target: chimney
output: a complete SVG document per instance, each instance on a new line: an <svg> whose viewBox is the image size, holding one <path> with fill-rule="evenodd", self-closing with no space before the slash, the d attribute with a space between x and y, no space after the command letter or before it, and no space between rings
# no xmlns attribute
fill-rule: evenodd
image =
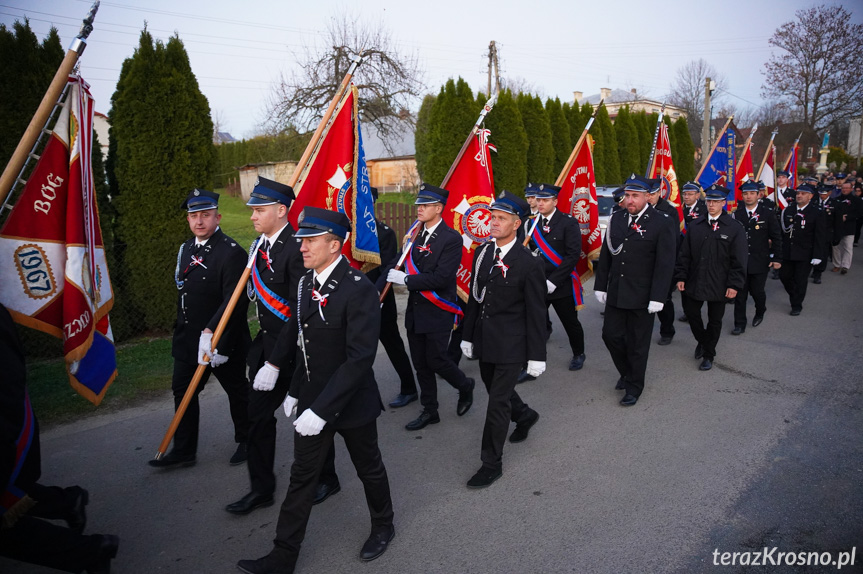
<svg viewBox="0 0 863 574"><path fill-rule="evenodd" d="M633 95L633 96L637 97L637 89L632 87L631 92Z"/></svg>
<svg viewBox="0 0 863 574"><path fill-rule="evenodd" d="M573 94L575 103L579 103L579 102L583 97L583 92L581 91L574 91Z"/></svg>
<svg viewBox="0 0 863 574"><path fill-rule="evenodd" d="M613 91L609 88L601 88L601 99L605 100L609 100L611 96L611 91Z"/></svg>

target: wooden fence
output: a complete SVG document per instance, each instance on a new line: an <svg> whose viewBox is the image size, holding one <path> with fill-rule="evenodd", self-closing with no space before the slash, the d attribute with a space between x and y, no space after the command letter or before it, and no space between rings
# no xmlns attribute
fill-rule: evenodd
<svg viewBox="0 0 863 574"><path fill-rule="evenodd" d="M401 239L407 232L410 227L416 220L416 206L411 204L395 203L377 203L375 206L375 211L377 218L381 220L391 227L395 232L397 236L397 240L401 243Z"/></svg>

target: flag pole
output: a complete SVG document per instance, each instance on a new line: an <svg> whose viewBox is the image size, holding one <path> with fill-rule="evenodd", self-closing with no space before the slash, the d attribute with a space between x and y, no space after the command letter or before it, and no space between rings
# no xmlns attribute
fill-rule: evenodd
<svg viewBox="0 0 863 574"><path fill-rule="evenodd" d="M702 156L702 160L704 160L711 157L721 140L721 136L714 143L710 151L706 156ZM728 128L733 119L733 113L728 119L726 123L720 132L720 134L724 134ZM703 161L700 169L695 179L696 183L699 180L707 164Z"/></svg>
<svg viewBox="0 0 863 574"><path fill-rule="evenodd" d="M0 177L0 204L5 205L7 197L15 184L19 182L28 159L34 152L40 135L50 118L54 108L58 105L68 81L68 77L73 70L86 45L86 40L93 29L93 22L101 1L96 0L92 5L87 15L84 19L81 29L69 48L60 66L56 72L43 98Z"/></svg>
<svg viewBox="0 0 863 574"><path fill-rule="evenodd" d="M794 153L794 151L797 147L801 138L802 138L803 132L801 132L797 139L794 142L789 153L788 157L783 165L783 169L786 170L791 166L789 165ZM795 185L796 183L796 169L795 171Z"/></svg>
<svg viewBox="0 0 863 574"><path fill-rule="evenodd" d="M563 183L573 164L586 138L591 127L594 122L599 109L605 101L601 99L588 121L563 168L555 182L555 186L560 187Z"/></svg>
<svg viewBox="0 0 863 574"><path fill-rule="evenodd" d="M778 133L778 128L772 131L770 141L766 147L764 155L755 179L760 180L766 160L773 145L773 141ZM774 166L776 162L774 153Z"/></svg>
<svg viewBox="0 0 863 574"><path fill-rule="evenodd" d="M655 130L651 152L645 177L647 178L651 178L655 167L655 161L656 157L655 152L657 143L664 114L665 107L665 103L663 103L659 114Z"/></svg>
<svg viewBox="0 0 863 574"><path fill-rule="evenodd" d="M445 188L447 184L478 131L487 114L491 111L497 100L498 94L494 93L489 99L483 107L479 116L440 185L441 188ZM406 259L420 231L421 225L415 225L413 232L404 247L401 255L394 269L401 270ZM391 288L391 283L387 281L382 290L379 299L381 304Z"/></svg>
<svg viewBox="0 0 863 574"><path fill-rule="evenodd" d="M736 178L742 164L742 162L745 156L746 151L750 151L750 157L751 153L750 147L752 139L758 128L757 121L747 139L743 148L744 151L738 161L735 172L735 176ZM736 188L736 181L734 184Z"/></svg>
<svg viewBox="0 0 863 574"><path fill-rule="evenodd" d="M291 187L295 185L301 174L300 166L305 166L319 144L322 133L329 122L337 105L341 100L348 89L354 72L362 60L362 53L354 57L352 63L343 79L303 154L297 168L292 174L288 183ZM199 364L184 396L177 408L170 424L155 456L156 461L164 455L189 404L208 366ZM246 266L241 276L213 334L210 348L215 349L229 321L238 301L244 293L255 259L255 253L251 248Z"/></svg>

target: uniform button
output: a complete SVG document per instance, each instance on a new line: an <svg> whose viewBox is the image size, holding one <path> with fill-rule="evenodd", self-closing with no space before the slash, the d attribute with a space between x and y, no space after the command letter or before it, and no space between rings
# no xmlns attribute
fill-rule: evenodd
<svg viewBox="0 0 863 574"><path fill-rule="evenodd" d="M304 328L308 328L308 324L304 324Z"/></svg>
<svg viewBox="0 0 863 574"><path fill-rule="evenodd" d="M306 344L309 344L310 342L307 338L305 341Z"/></svg>

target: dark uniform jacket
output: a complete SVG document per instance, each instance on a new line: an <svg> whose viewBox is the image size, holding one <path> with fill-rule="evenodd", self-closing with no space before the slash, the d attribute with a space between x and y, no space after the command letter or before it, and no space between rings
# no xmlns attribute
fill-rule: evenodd
<svg viewBox="0 0 863 574"><path fill-rule="evenodd" d="M374 285L360 272L351 267L343 256L319 291L327 298L324 307L319 310L319 304L312 300L313 273L310 269L303 278L298 308L279 337L274 354L268 360L278 367L289 365L294 358L296 364L290 386L289 395L298 399L298 415L309 408L335 429L355 428L371 422L382 412L383 407L372 367L377 353L380 324L378 293ZM304 347L298 345L301 325Z"/></svg>
<svg viewBox="0 0 863 574"><path fill-rule="evenodd" d="M777 189L777 192L782 194L785 198L788 205L793 205L796 201L796 189L787 187L783 190Z"/></svg>
<svg viewBox="0 0 863 574"><path fill-rule="evenodd" d="M781 213L781 221L783 234L782 251L782 261L809 261L813 259L825 260L827 253L827 231L826 216L823 210L810 201L805 208L799 211L796 202L790 205Z"/></svg>
<svg viewBox="0 0 863 574"><path fill-rule="evenodd" d="M523 363L528 360L546 361L546 307L545 302L546 286L541 264L527 248L517 241L501 261L508 267L505 277L501 268L494 266L495 243L491 240L475 250L472 266L471 292L469 297L464 323L463 341L473 342L475 356L481 361L495 363ZM476 295L484 300L478 302Z"/></svg>
<svg viewBox="0 0 863 574"><path fill-rule="evenodd" d="M758 199L759 203L760 204L772 210L776 210L776 205L774 200L766 196ZM774 214L775 217L775 211Z"/></svg>
<svg viewBox="0 0 863 574"><path fill-rule="evenodd" d="M612 214L595 271L594 291L607 292L607 304L623 309L647 309L649 301L666 302L674 270L678 230L672 218L648 205L637 223L641 233L629 226L630 214L625 210Z"/></svg>
<svg viewBox="0 0 863 574"><path fill-rule="evenodd" d="M398 244L396 234L394 230L379 219L376 219L376 227L380 253L381 262L388 262L398 257ZM376 283L380 279L383 270L383 266L378 266L366 273L366 275L372 283Z"/></svg>
<svg viewBox="0 0 863 574"><path fill-rule="evenodd" d="M705 201L699 198L691 209L688 205L683 204L684 222L687 227L692 223L693 219L707 214L707 209Z"/></svg>
<svg viewBox="0 0 863 574"><path fill-rule="evenodd" d="M271 260L270 269L265 265L259 268L262 281L266 286L290 305L292 310L296 301L298 279L306 272L300 251L300 244L294 236L295 231L289 222L269 250ZM255 298L256 311L261 329L255 339L248 355L248 365L255 370L270 356L280 332L286 323L266 307L260 299ZM255 266L259 266L262 256L256 249ZM251 278L248 287L251 299L255 297Z"/></svg>
<svg viewBox="0 0 863 574"><path fill-rule="evenodd" d="M177 318L174 330L172 346L172 357L187 362L196 362L200 334L206 328L215 331L247 263L248 253L237 242L217 229L204 246L199 249L196 256L202 258L202 265L191 265L191 259L195 245L195 237L183 242L178 253L177 282L179 290L177 305ZM235 307L230 320L216 347L220 354L243 361L251 340L247 320L248 300L241 297Z"/></svg>
<svg viewBox="0 0 863 574"><path fill-rule="evenodd" d="M547 295L548 300L560 299L572 294L572 281L571 274L575 268L581 256L581 231L578 222L569 215L556 209L549 221L548 232L542 230L542 214L537 215L540 219L533 236L541 232L548 245L561 257L561 264L557 267L543 255L537 255L542 262L546 279L556 286L554 292ZM531 249L538 250L538 246L532 236L530 244Z"/></svg>
<svg viewBox="0 0 863 574"><path fill-rule="evenodd" d="M781 246L782 236L780 224L773 211L760 203L756 207L752 218L750 218L745 205L739 205L733 216L746 229L748 248L747 274L753 274L767 273L771 262L781 263Z"/></svg>
<svg viewBox="0 0 863 574"><path fill-rule="evenodd" d="M839 195L833 198L834 211L833 215L834 221L834 229L833 240L837 242L846 236L855 234L857 219L863 217L863 201L853 193L846 195ZM842 215L846 216L844 222Z"/></svg>
<svg viewBox="0 0 863 574"><path fill-rule="evenodd" d="M745 228L730 215L723 211L717 221L717 227L714 231L707 215L698 218L692 222L684 239L675 271L675 281L685 282L685 293L688 297L698 301L722 301L726 299L726 290L730 288L739 291L744 287L747 273L747 242Z"/></svg>
<svg viewBox="0 0 863 574"><path fill-rule="evenodd" d="M419 239L422 232L422 227L410 252L419 274L407 276L406 283L409 293L405 317L405 328L417 334L425 334L453 330L454 314L439 308L424 297L420 291L434 291L442 298L453 304L457 303L456 275L460 266L463 245L461 235L441 221L426 243L427 250L421 250ZM386 273L378 281L379 291L386 281ZM387 269L393 268L397 262L393 260Z"/></svg>

